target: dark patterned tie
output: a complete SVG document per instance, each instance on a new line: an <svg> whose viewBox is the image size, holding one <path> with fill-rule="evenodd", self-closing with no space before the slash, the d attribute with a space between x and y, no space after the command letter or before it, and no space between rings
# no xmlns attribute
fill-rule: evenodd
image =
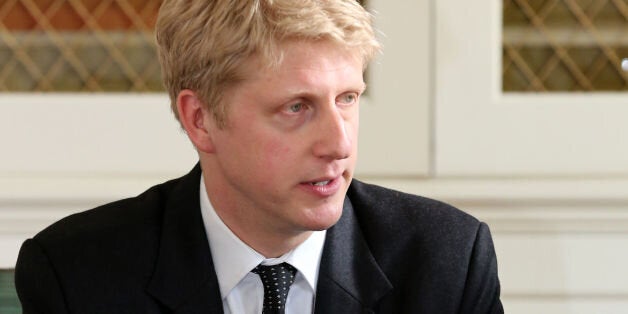
<svg viewBox="0 0 628 314"><path fill-rule="evenodd" d="M296 270L294 267L287 263L283 263L271 266L258 265L252 272L259 275L264 286L264 291L263 314L285 314L285 305L290 287L294 281Z"/></svg>

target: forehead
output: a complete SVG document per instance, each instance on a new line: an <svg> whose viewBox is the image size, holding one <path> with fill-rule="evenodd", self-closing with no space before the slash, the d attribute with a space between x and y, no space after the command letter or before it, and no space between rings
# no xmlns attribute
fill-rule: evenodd
<svg viewBox="0 0 628 314"><path fill-rule="evenodd" d="M274 65L266 63L259 57L254 57L244 62L241 68L237 82L227 86L223 94L223 102L228 112L232 111L234 106L241 107L273 108L278 105L304 97L310 100L324 102L345 92L359 92L363 90L365 85L363 79L363 65L361 60L355 53L332 43L317 41L292 41L277 46L282 55L281 61Z"/></svg>
<svg viewBox="0 0 628 314"><path fill-rule="evenodd" d="M278 49L281 53L282 57L278 63L270 64L259 56L250 58L243 63L238 74L238 80L224 89L222 101L227 113L234 111L237 106L241 116L243 109L245 114L255 114L256 110L246 111L255 108L275 108L297 99L304 99L321 104L344 93L351 92L359 93L366 87L363 78L363 62L358 55L347 49L331 43L319 41L293 41L278 45Z"/></svg>
<svg viewBox="0 0 628 314"><path fill-rule="evenodd" d="M347 48L332 42L324 40L315 41L291 40L282 42L276 45L276 53L272 56L265 57L260 55L253 56L243 64L241 75L242 80L265 80L272 79L284 74L297 75L300 73L306 73L310 75L317 72L352 71L359 69L359 75L362 75L363 63L359 54L354 52Z"/></svg>

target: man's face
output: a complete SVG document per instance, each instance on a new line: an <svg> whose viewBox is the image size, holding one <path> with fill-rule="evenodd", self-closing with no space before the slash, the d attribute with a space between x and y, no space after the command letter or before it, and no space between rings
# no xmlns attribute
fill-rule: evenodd
<svg viewBox="0 0 628 314"><path fill-rule="evenodd" d="M277 234L298 234L306 231L326 229L336 223L340 216L345 195L352 178L356 161L359 118L359 97L364 89L361 61L348 51L326 42L309 42L296 41L283 43L279 47L285 55L279 68L266 68L253 61L245 66L244 81L227 90L223 98L227 107L227 123L223 129L214 128L211 136L215 149L208 157L210 167L204 169L212 203L221 217L236 234L249 233L260 235L270 232Z"/></svg>

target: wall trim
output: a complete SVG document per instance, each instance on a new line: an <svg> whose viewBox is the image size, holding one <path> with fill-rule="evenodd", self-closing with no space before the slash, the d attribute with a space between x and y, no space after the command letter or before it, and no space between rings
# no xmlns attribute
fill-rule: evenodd
<svg viewBox="0 0 628 314"><path fill-rule="evenodd" d="M628 179L499 179L375 179L366 181L403 191L445 201L467 212L488 223L494 234L507 233L545 234L550 233L628 233ZM0 246L6 254L0 260L0 267L12 267L16 259L20 242L62 217L111 201L136 195L154 185L180 175L166 172L162 174L89 176L60 177L52 176L0 177Z"/></svg>
<svg viewBox="0 0 628 314"><path fill-rule="evenodd" d="M558 179L537 180L479 179L375 179L367 181L403 191L441 200L452 204L486 221L496 232L628 232L628 227L628 179L594 179L580 180ZM13 233L32 234L44 223L51 222L68 214L93 207L106 202L139 194L151 186L179 175L172 172L142 176L74 177L46 177L0 178L0 233Z"/></svg>

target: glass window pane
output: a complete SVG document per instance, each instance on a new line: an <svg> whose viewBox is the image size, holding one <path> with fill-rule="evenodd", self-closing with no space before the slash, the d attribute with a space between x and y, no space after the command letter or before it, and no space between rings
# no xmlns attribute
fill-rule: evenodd
<svg viewBox="0 0 628 314"><path fill-rule="evenodd" d="M82 91L127 92L151 92L163 90L153 37L153 28L161 0L9 0L0 2L0 91L22 92L41 91L47 92Z"/></svg>
<svg viewBox="0 0 628 314"><path fill-rule="evenodd" d="M502 77L502 87L504 92L563 92L628 91L628 71L622 69L622 63L628 56L628 0L503 0Z"/></svg>

